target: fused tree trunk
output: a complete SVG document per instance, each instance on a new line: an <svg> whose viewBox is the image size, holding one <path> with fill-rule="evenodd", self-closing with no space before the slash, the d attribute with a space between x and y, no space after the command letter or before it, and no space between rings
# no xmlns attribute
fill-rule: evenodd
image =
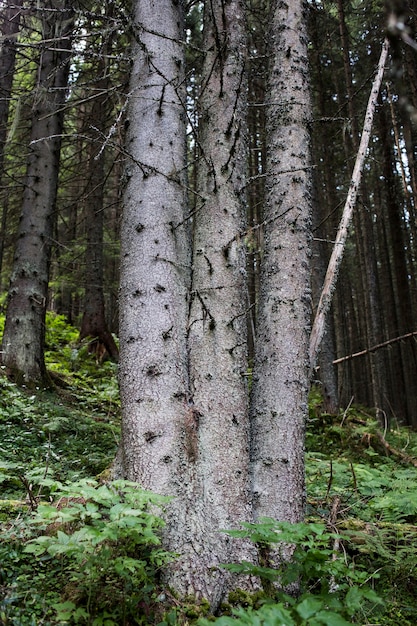
<svg viewBox="0 0 417 626"><path fill-rule="evenodd" d="M270 49L274 52L269 74L268 108L267 199L263 225L264 238L252 410L253 428L249 426L249 402L247 386L247 326L248 304L245 244L246 228L246 92L246 48L244 0L214 0L204 5L204 66L199 97L197 199L191 215L186 210L185 176L184 61L181 2L137 0L134 13L136 39L129 99L126 182L122 228L120 315L120 385L122 408L122 443L119 455L123 475L158 493L174 496L167 508L163 544L180 556L166 571L168 582L178 593L207 598L214 609L233 583L217 566L224 561L254 559L254 547L231 540L220 531L265 515L297 522L304 514L304 434L309 376L308 358L310 188L310 164L307 125L310 113L304 13L301 0L290 8L283 4L272 10ZM191 216L193 230L192 256L187 225ZM161 17L155 30L155 12Z"/></svg>
<svg viewBox="0 0 417 626"><path fill-rule="evenodd" d="M251 559L251 551L244 543L232 542L219 529L237 527L240 522L251 518L249 473L249 431L247 374L247 313L248 305L245 244L246 216L245 190L247 159L245 147L246 134L246 40L245 3L241 0L224 1L214 0L206 4L204 16L204 51L203 79L199 104L200 113L198 143L200 149L197 184L199 193L194 220L193 263L189 340L191 396L196 437L195 450L190 450L190 462L194 465L197 495L195 503L200 526L193 541L204 542L204 548L197 557L204 562L206 571L202 591L216 606L227 589L226 571L210 569L222 562Z"/></svg>
<svg viewBox="0 0 417 626"><path fill-rule="evenodd" d="M164 17L155 33L155 1L136 3L135 24L137 41L131 84L127 150L132 157L127 173L122 231L120 338L120 384L123 419L123 437L120 457L124 475L157 492L175 496L166 513L165 546L181 555L165 572L170 585L180 593L207 598L215 608L227 590L229 575L216 567L223 561L251 556L243 542L233 542L220 531L250 519L248 396L246 382L246 262L244 249L245 211L244 195L246 158L243 148L246 115L243 76L246 50L243 2L213 2L206 6L205 23L206 58L204 74L206 78L200 100L198 194L199 201L193 213L194 237L193 260L191 264L185 185L185 125L183 99L182 3L158 2L158 13Z"/></svg>
<svg viewBox="0 0 417 626"><path fill-rule="evenodd" d="M120 324L120 371L119 376L122 411L122 443L119 455L124 476L159 494L175 496L166 513L165 546L181 555L167 575L171 586L184 594L196 592L194 577L201 573L193 570L192 557L204 548L192 542L198 530L194 527L190 504L194 504L192 465L196 454L196 413L190 402L188 370L187 332L190 282L190 248L186 207L185 163L186 141L184 94L183 3L169 0L136 0L134 7L134 34L133 63L130 86L126 151L129 155L126 171L126 182L121 232Z"/></svg>
<svg viewBox="0 0 417 626"><path fill-rule="evenodd" d="M310 307L309 274L310 208L310 166L308 125L310 112L305 14L302 0L273 4L271 11L269 86L266 95L267 111L266 200L264 218L264 237L252 396L252 448L253 504L255 517L269 516L281 520L300 521L304 514L304 425L306 417L309 381L308 352L309 313Z"/></svg>
<svg viewBox="0 0 417 626"><path fill-rule="evenodd" d="M47 382L43 353L46 303L48 290L50 247L53 230L55 201L56 197L63 117L62 106L65 99L70 57L73 16L69 1L63 0L59 2L48 2L41 13L42 27L42 41L40 45L38 80L33 93L33 116L24 194L9 291L5 329L3 339L3 363L16 380L27 384Z"/></svg>

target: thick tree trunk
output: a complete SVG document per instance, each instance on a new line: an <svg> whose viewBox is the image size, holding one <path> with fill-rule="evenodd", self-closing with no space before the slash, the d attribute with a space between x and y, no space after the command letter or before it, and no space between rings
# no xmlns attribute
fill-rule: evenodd
<svg viewBox="0 0 417 626"><path fill-rule="evenodd" d="M124 476L159 494L175 496L166 513L165 547L181 554L168 575L170 584L183 594L196 592L195 578L201 574L193 569L193 560L205 547L195 544L195 536L200 534L191 511L198 497L193 491L194 462L196 455L196 422L198 415L190 401L188 370L187 332L190 282L190 250L186 206L185 175L186 135L184 103L183 3L169 0L136 0L134 10L135 43L130 87L126 149L130 156L126 169L126 183L121 231L120 332L120 389L122 409L122 443L120 455Z"/></svg>
<svg viewBox="0 0 417 626"><path fill-rule="evenodd" d="M253 505L256 518L268 516L281 520L300 521L304 514L304 423L306 418L309 380L308 353L308 339L310 304L309 275L310 209L310 165L308 125L310 114L307 56L307 43L304 7L302 0L273 4L271 18L269 85L267 96L267 138L266 201L264 219L264 241L261 274L261 282L252 395L252 438Z"/></svg>
<svg viewBox="0 0 417 626"><path fill-rule="evenodd" d="M46 3L46 11L41 13L43 34L39 63L39 76L37 85L33 92L33 113L30 148L21 216L19 225L9 293L5 329L3 339L3 363L16 380L29 384L47 382L43 352L46 304L48 289L50 249L55 215L54 211L57 188L62 126L62 105L65 99L71 46L72 12L68 7L70 2L64 1Z"/></svg>
<svg viewBox="0 0 417 626"><path fill-rule="evenodd" d="M247 87L244 75L246 60L246 37L245 6L243 0L220 1L206 2L204 20L204 49L206 53L203 69L204 82L199 103L201 116L199 137L200 155L197 178L199 197L194 222L192 298L189 327L190 378L196 437L195 450L191 451L190 461L195 465L199 532L193 541L205 545L199 556L205 564L206 572L202 590L215 606L227 589L227 573L219 569L210 574L210 568L226 561L250 560L253 550L243 543L232 541L218 530L238 526L240 522L251 518L249 473L249 427L247 378L247 314L248 304L245 245L246 215L245 191L247 156L245 149L246 131L246 103Z"/></svg>

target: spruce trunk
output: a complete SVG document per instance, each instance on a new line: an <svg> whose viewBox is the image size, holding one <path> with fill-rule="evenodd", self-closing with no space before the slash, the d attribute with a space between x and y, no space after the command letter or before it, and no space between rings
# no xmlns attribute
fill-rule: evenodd
<svg viewBox="0 0 417 626"><path fill-rule="evenodd" d="M238 527L240 522L251 518L249 474L249 429L247 375L247 319L248 297L245 244L246 216L245 184L247 163L246 142L246 109L247 85L244 76L246 65L246 30L244 1L236 0L227 3L217 0L206 4L204 18L204 48L203 83L199 100L200 114L198 144L200 150L197 181L199 196L194 219L193 272L189 335L191 396L196 438L195 449L190 450L190 462L194 463L197 495L195 506L199 524L194 541L205 545L198 557L205 561L206 573L204 592L215 606L228 589L227 571L213 569L218 563L252 559L252 549L242 542L233 541L219 530Z"/></svg>
<svg viewBox="0 0 417 626"><path fill-rule="evenodd" d="M65 100L69 68L73 14L67 1L47 3L48 10L42 13L42 29L43 40L40 44L39 71L37 83L33 92L33 115L25 186L9 291L5 329L3 339L3 363L9 372L18 382L28 384L48 384L44 358L45 313L48 290L51 240L53 235L63 119L62 106Z"/></svg>
<svg viewBox="0 0 417 626"><path fill-rule="evenodd" d="M308 340L310 305L309 270L310 242L310 155L308 125L310 113L307 54L307 44L304 3L300 0L273 4L271 16L269 81L266 95L267 111L266 199L263 225L264 242L261 266L260 291L252 395L252 447L253 507L256 520L264 516L294 522L300 521L304 514L304 425L306 421L309 380L308 355Z"/></svg>

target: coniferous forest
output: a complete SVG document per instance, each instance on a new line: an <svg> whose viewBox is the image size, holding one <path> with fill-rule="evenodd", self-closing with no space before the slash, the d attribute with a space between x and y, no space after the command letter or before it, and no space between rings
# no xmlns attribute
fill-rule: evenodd
<svg viewBox="0 0 417 626"><path fill-rule="evenodd" d="M417 434L417 167L417 3L413 0L290 0L102 0L0 0L0 580L0 624L29 626L66 624L117 625L343 626L347 624L409 626L417 624Z"/></svg>

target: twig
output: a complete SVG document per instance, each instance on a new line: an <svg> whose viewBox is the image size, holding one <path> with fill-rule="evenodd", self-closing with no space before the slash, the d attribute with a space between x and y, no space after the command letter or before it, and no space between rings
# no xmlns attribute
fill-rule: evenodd
<svg viewBox="0 0 417 626"><path fill-rule="evenodd" d="M398 457L402 460L416 467L417 467L417 460L406 453L393 447L392 445L388 443L382 434L378 430L375 435L379 441L387 451L391 454Z"/></svg>
<svg viewBox="0 0 417 626"><path fill-rule="evenodd" d="M328 483L325 500L327 501L327 499L329 495L330 490L333 479L333 470L332 459L330 459L330 474L329 478Z"/></svg>

